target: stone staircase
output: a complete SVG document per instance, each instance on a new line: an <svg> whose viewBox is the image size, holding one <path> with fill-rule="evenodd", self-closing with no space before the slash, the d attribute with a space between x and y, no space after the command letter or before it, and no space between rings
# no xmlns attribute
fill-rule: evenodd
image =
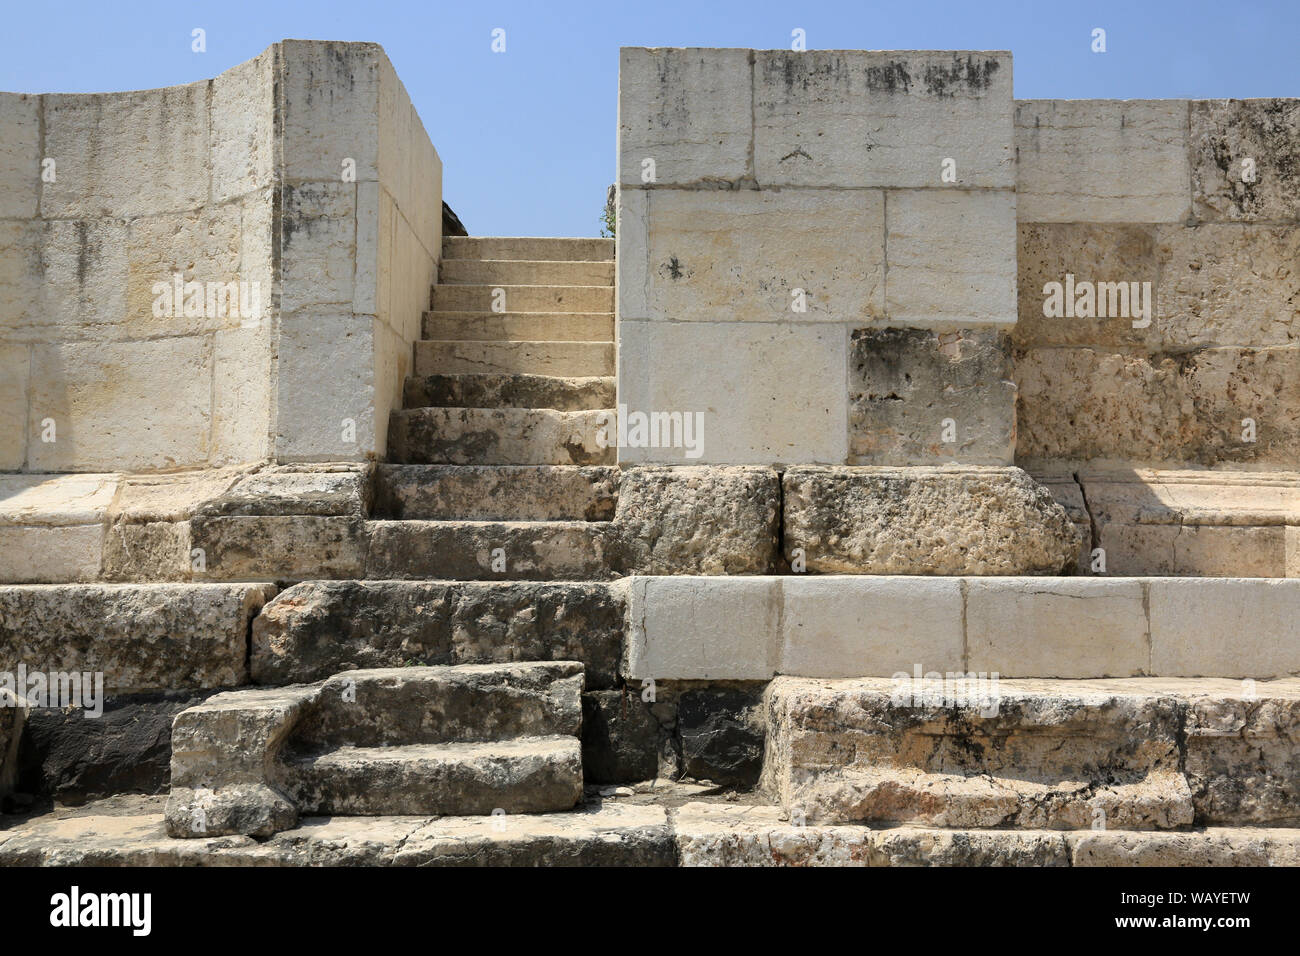
<svg viewBox="0 0 1300 956"><path fill-rule="evenodd" d="M315 684L226 692L178 715L172 733L172 783L166 812L168 832L177 837L195 837L231 834L265 836L295 826L300 814L379 815L468 815L562 811L579 803L584 793L580 736L583 667L571 662L352 670Z"/></svg>
<svg viewBox="0 0 1300 956"><path fill-rule="evenodd" d="M614 271L612 239L446 238L441 276L424 319L424 339L417 343L414 374L405 383L404 408L392 414L388 463L377 470L374 535L395 577L504 580L608 578L607 537L617 498L616 449L599 445L596 434L614 412Z"/></svg>

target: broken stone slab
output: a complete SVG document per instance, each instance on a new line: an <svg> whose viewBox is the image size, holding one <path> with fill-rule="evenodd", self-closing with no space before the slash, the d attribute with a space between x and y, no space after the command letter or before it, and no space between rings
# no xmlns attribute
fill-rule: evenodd
<svg viewBox="0 0 1300 956"><path fill-rule="evenodd" d="M684 466L680 467L646 466L624 469L614 521L618 545L618 567L626 573L655 574L764 574L773 572L778 558L778 540L781 505L780 475L774 469L759 467Z"/></svg>
<svg viewBox="0 0 1300 956"><path fill-rule="evenodd" d="M1007 575L1064 574L1076 565L1081 544L1078 531L1051 494L1019 468L903 468L802 466L789 468L782 477L784 496L784 553L792 568L824 573L964 575Z"/></svg>
<svg viewBox="0 0 1300 956"><path fill-rule="evenodd" d="M273 586L241 584L89 584L81 585L17 585L0 587L0 660L9 671L24 663L29 671L102 672L105 692L114 693L175 689L196 689L236 686L246 682L249 623L276 591Z"/></svg>
<svg viewBox="0 0 1300 956"><path fill-rule="evenodd" d="M584 582L314 581L294 585L269 604L253 623L251 663L252 680L265 685L319 680L345 669L401 666L413 661L423 664L496 663L525 660L583 660L589 689L607 689L615 684L622 643L624 606L621 585Z"/></svg>

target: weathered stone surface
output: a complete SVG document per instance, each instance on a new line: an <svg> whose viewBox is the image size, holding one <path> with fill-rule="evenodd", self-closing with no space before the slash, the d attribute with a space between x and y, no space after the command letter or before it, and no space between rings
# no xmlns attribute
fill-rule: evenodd
<svg viewBox="0 0 1300 956"><path fill-rule="evenodd" d="M195 578L211 580L296 580L307 578L339 578L358 577L363 575L368 545L367 522L359 517L322 517L310 515L272 515L209 517L200 515L190 520L191 548L202 551L203 569L195 572Z"/></svg>
<svg viewBox="0 0 1300 956"><path fill-rule="evenodd" d="M585 663L588 690L613 687L622 646L624 602L616 586L598 583L318 581L301 583L286 590L259 615L253 625L251 669L254 682L266 684L319 680L348 668L392 667L414 662L425 664L460 664L534 660L576 660Z"/></svg>
<svg viewBox="0 0 1300 956"><path fill-rule="evenodd" d="M1198 219L1241 221L1300 221L1300 173L1295 158L1300 151L1300 102L1295 99L1250 99L1246 100L1199 100L1191 102L1190 139L1194 209ZM1243 160L1254 160L1254 180L1249 182L1243 174Z"/></svg>
<svg viewBox="0 0 1300 956"><path fill-rule="evenodd" d="M1072 866L1141 867L1205 867L1300 866L1300 829L1237 828L1217 828L1185 832L1139 832L1116 830L1082 831L1063 835L1070 848Z"/></svg>
<svg viewBox="0 0 1300 956"><path fill-rule="evenodd" d="M192 581L195 562L191 547L190 525L188 521L135 523L123 521L110 526L104 535L101 577L107 582L133 582Z"/></svg>
<svg viewBox="0 0 1300 956"><path fill-rule="evenodd" d="M0 183L4 199L0 199L0 217L30 218L36 215L41 183L36 172L40 167L40 151L41 100L39 96L28 94L6 93L0 96L0 144Z"/></svg>
<svg viewBox="0 0 1300 956"><path fill-rule="evenodd" d="M562 378L527 374L475 373L471 374L413 376L407 378L404 387L404 404L406 408L429 407L454 407L485 408L508 407L549 408L561 411L574 411L613 408L617 399L613 377Z"/></svg>
<svg viewBox="0 0 1300 956"><path fill-rule="evenodd" d="M120 476L115 474L57 475L18 475L0 475L0 582L25 583L57 583L95 580L100 574L104 552L104 527L111 504L119 486Z"/></svg>
<svg viewBox="0 0 1300 956"><path fill-rule="evenodd" d="M633 187L646 185L644 159L654 160L651 184L724 187L737 181L752 180L752 106L751 53L742 49L654 49L625 47L620 50L619 99L619 184Z"/></svg>
<svg viewBox="0 0 1300 956"><path fill-rule="evenodd" d="M613 518L618 498L619 476L616 468L601 466L493 466L379 465L375 471L375 517L396 519L500 521L505 520L547 521L564 520L608 521Z"/></svg>
<svg viewBox="0 0 1300 956"><path fill-rule="evenodd" d="M660 727L649 706L643 702L638 689L627 688L588 692L583 695L582 735L583 747L582 759L585 779L588 784L621 784L653 779L657 776Z"/></svg>
<svg viewBox="0 0 1300 956"><path fill-rule="evenodd" d="M618 567L625 572L647 574L762 574L774 571L777 555L781 494L779 473L768 468L686 467L636 467L623 470L614 522L619 551Z"/></svg>
<svg viewBox="0 0 1300 956"><path fill-rule="evenodd" d="M1152 692L1121 682L1055 682L1003 681L948 694L949 700L916 699L926 685L875 679L823 681L781 677L770 684L765 697L769 724L763 784L788 810L803 810L810 823L880 821L956 827L1087 828L1100 818L1108 826L1143 829L1180 827L1193 822L1192 795L1181 772L1180 707L1176 694Z"/></svg>
<svg viewBox="0 0 1300 956"><path fill-rule="evenodd" d="M161 693L128 695L105 700L102 717L87 719L82 710L33 709L29 710L17 789L21 792L51 798L65 806L80 805L99 798L122 793L155 794L166 792L170 777L172 720L178 713L201 702L208 694L185 691L166 691Z"/></svg>
<svg viewBox="0 0 1300 956"><path fill-rule="evenodd" d="M1300 349L1288 345L1263 348L1210 348L1188 352L1136 354L1089 348L1037 348L1015 354L1013 374L1019 389L1017 462L1030 467L1055 460L1176 465L1194 463L1211 467L1223 463L1245 463L1286 468L1300 458L1300 393L1293 386L1300 375ZM1244 440L1245 418L1255 422L1255 441Z"/></svg>
<svg viewBox="0 0 1300 956"><path fill-rule="evenodd" d="M773 464L797 462L844 463L847 453L845 388L847 329L840 323L681 322L642 321L619 318L619 402L633 412L703 413L699 458L688 458L684 448L620 447L619 464L662 462L690 464ZM713 355L711 362L682 361L683 356Z"/></svg>
<svg viewBox="0 0 1300 956"><path fill-rule="evenodd" d="M1229 677L1252 681L1300 674L1300 579L1293 577L1285 579L1179 578L1149 580L1146 585L1150 619L1151 672L1166 675Z"/></svg>
<svg viewBox="0 0 1300 956"><path fill-rule="evenodd" d="M26 709L15 706L16 701L12 695L0 689L0 799L7 797L10 793L17 778L18 755L26 718Z"/></svg>
<svg viewBox="0 0 1300 956"><path fill-rule="evenodd" d="M955 159L958 187L1011 187L1015 182L1011 107L1013 66L1008 52L930 51L759 50L753 52L753 150L755 173L760 186L941 187L944 159Z"/></svg>
<svg viewBox="0 0 1300 956"><path fill-rule="evenodd" d="M562 412L544 408L414 408L394 412L389 422L389 459L404 463L476 465L491 464L557 464L594 465L614 464L615 449L598 444L608 413L597 411Z"/></svg>
<svg viewBox="0 0 1300 956"><path fill-rule="evenodd" d="M1187 145L1188 103L1184 100L1016 100L1015 109L1016 184L1018 217L1021 222L1182 222L1190 214L1191 182Z"/></svg>
<svg viewBox="0 0 1300 956"><path fill-rule="evenodd" d="M247 638L250 621L275 590L267 585L165 584L157 585L27 585L0 587L0 658L14 665L25 663L29 670L103 672L106 691L118 693L153 690L214 688L242 684L247 680Z"/></svg>
<svg viewBox="0 0 1300 956"><path fill-rule="evenodd" d="M849 463L859 465L914 465L958 462L968 464L1010 464L1015 452L1015 384L1009 380L1008 364L1001 337L993 331L932 332L925 329L855 329L850 337L849 410Z"/></svg>
<svg viewBox="0 0 1300 956"><path fill-rule="evenodd" d="M372 496L368 466L345 464L334 465L301 465L273 466L242 478L222 494L204 502L197 512L204 517L310 515L363 517L370 512Z"/></svg>
<svg viewBox="0 0 1300 956"><path fill-rule="evenodd" d="M622 308L627 317L671 321L861 322L885 317L885 202L882 193L853 191L752 190L730 191L652 190L647 196L649 219L646 301L644 313L626 311L637 307L626 300ZM805 311L793 311L795 289L803 290Z"/></svg>
<svg viewBox="0 0 1300 956"><path fill-rule="evenodd" d="M1063 510L1046 491L1018 468L838 468L796 467L784 472L784 547L787 560L796 560L795 549L801 549L808 572L895 574L1059 574L1074 565L1079 547L1078 534Z"/></svg>
<svg viewBox="0 0 1300 956"><path fill-rule="evenodd" d="M750 790L758 781L762 766L765 731L760 700L761 690L750 691L728 688L688 690L677 701L677 731L681 744L682 773L687 777Z"/></svg>
<svg viewBox="0 0 1300 956"><path fill-rule="evenodd" d="M570 521L403 521L372 521L366 524L369 539L365 576L374 579L525 580L599 580L614 576L610 561L611 526L604 522Z"/></svg>
<svg viewBox="0 0 1300 956"><path fill-rule="evenodd" d="M0 418L6 421L24 423L15 428L7 428L0 436L0 469L19 470L25 462L27 437L25 424L30 362L28 345L0 343Z"/></svg>
<svg viewBox="0 0 1300 956"><path fill-rule="evenodd" d="M1016 285L1016 197L1012 191L919 189L891 191L887 202L887 291L885 307L890 323L922 326L933 324L969 329L980 325L1009 326L1015 323Z"/></svg>

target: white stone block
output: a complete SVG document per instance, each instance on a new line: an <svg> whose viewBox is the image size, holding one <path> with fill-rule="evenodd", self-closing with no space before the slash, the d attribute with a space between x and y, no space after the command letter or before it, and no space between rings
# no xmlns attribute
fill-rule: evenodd
<svg viewBox="0 0 1300 956"><path fill-rule="evenodd" d="M1019 217L1022 222L1182 222L1190 216L1192 192L1188 139L1189 105L1186 100L1019 100L1015 109Z"/></svg>
<svg viewBox="0 0 1300 956"><path fill-rule="evenodd" d="M617 309L619 317L635 319L649 318L651 314L648 248L649 230L649 191L622 186L619 190L616 235L616 261Z"/></svg>
<svg viewBox="0 0 1300 956"><path fill-rule="evenodd" d="M967 578L967 669L974 672L997 672L1001 677L1087 678L1139 676L1148 672L1150 656L1141 580L1131 579L1041 578Z"/></svg>
<svg viewBox="0 0 1300 956"><path fill-rule="evenodd" d="M0 432L0 470L17 470L23 466L26 448L27 398L30 360L29 347L24 344L0 344Z"/></svg>
<svg viewBox="0 0 1300 956"><path fill-rule="evenodd" d="M255 58L232 68L214 78L212 86L211 129L212 201L219 202L242 196L271 184L275 175L275 74L276 52L273 47Z"/></svg>
<svg viewBox="0 0 1300 956"><path fill-rule="evenodd" d="M886 199L888 273L886 283L886 309L891 325L956 324L963 328L990 325L1013 326L1017 318L1016 261L1016 194L1006 191L891 190Z"/></svg>
<svg viewBox="0 0 1300 956"><path fill-rule="evenodd" d="M102 565L104 525L87 525L41 526L0 526L0 582L17 584L90 582L97 579Z"/></svg>
<svg viewBox="0 0 1300 956"><path fill-rule="evenodd" d="M962 670L964 644L960 579L892 576L795 576L781 578L783 594L782 653L779 672L787 675L822 678L857 677L890 677L899 672L954 672Z"/></svg>
<svg viewBox="0 0 1300 956"><path fill-rule="evenodd" d="M40 188L41 160L39 153L40 129L40 97L28 94L0 93L0 218L30 218L36 215Z"/></svg>
<svg viewBox="0 0 1300 956"><path fill-rule="evenodd" d="M619 462L675 462L698 464L844 463L847 455L847 327L836 325L706 322L674 323L623 319L619 324L619 401L630 412L703 412L702 455L688 460L682 448L620 448Z"/></svg>
<svg viewBox="0 0 1300 956"><path fill-rule="evenodd" d="M1186 578L1153 578L1148 581L1153 672L1160 676L1191 677L1195 676L1262 679L1300 674L1300 579Z"/></svg>
<svg viewBox="0 0 1300 956"><path fill-rule="evenodd" d="M1007 52L820 51L797 52L776 50L754 52L754 160L759 186L942 187L945 161L951 160L958 187L1012 188L1015 183L1012 118L1012 59Z"/></svg>
<svg viewBox="0 0 1300 956"><path fill-rule="evenodd" d="M378 180L380 63L385 59L382 50L377 44L287 40L281 44L280 92L283 164L283 176L289 181L342 182L343 163L346 158L354 162L356 182Z"/></svg>
<svg viewBox="0 0 1300 956"><path fill-rule="evenodd" d="M764 576L744 577L648 576L629 579L626 674L633 680L712 679L767 679L774 675L779 646L779 578Z"/></svg>
<svg viewBox="0 0 1300 956"><path fill-rule="evenodd" d="M672 49L622 48L620 60L619 91L619 184L627 186L731 183L751 177L752 112L751 51L740 49ZM646 181L644 171L653 168L653 180Z"/></svg>
<svg viewBox="0 0 1300 956"><path fill-rule="evenodd" d="M282 318L277 381L275 451L279 460L355 460L367 458L375 449L374 422L374 319L370 316L306 312Z"/></svg>
<svg viewBox="0 0 1300 956"><path fill-rule="evenodd" d="M357 253L356 214L357 189L354 184L332 183L307 183L284 188L282 228L281 287L281 314L287 315L301 309L327 306L352 308L354 300L354 274Z"/></svg>
<svg viewBox="0 0 1300 956"><path fill-rule="evenodd" d="M883 193L872 191L741 190L735 191L652 190L646 194L649 210L646 313L648 318L679 321L767 321L864 323L884 316L885 250Z"/></svg>

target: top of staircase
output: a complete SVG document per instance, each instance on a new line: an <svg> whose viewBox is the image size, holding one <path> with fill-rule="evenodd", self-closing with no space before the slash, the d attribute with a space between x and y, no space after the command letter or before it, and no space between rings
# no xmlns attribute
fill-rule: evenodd
<svg viewBox="0 0 1300 956"><path fill-rule="evenodd" d="M443 241L443 258L458 259L551 260L556 261L606 261L614 259L614 239L582 237L447 237Z"/></svg>

